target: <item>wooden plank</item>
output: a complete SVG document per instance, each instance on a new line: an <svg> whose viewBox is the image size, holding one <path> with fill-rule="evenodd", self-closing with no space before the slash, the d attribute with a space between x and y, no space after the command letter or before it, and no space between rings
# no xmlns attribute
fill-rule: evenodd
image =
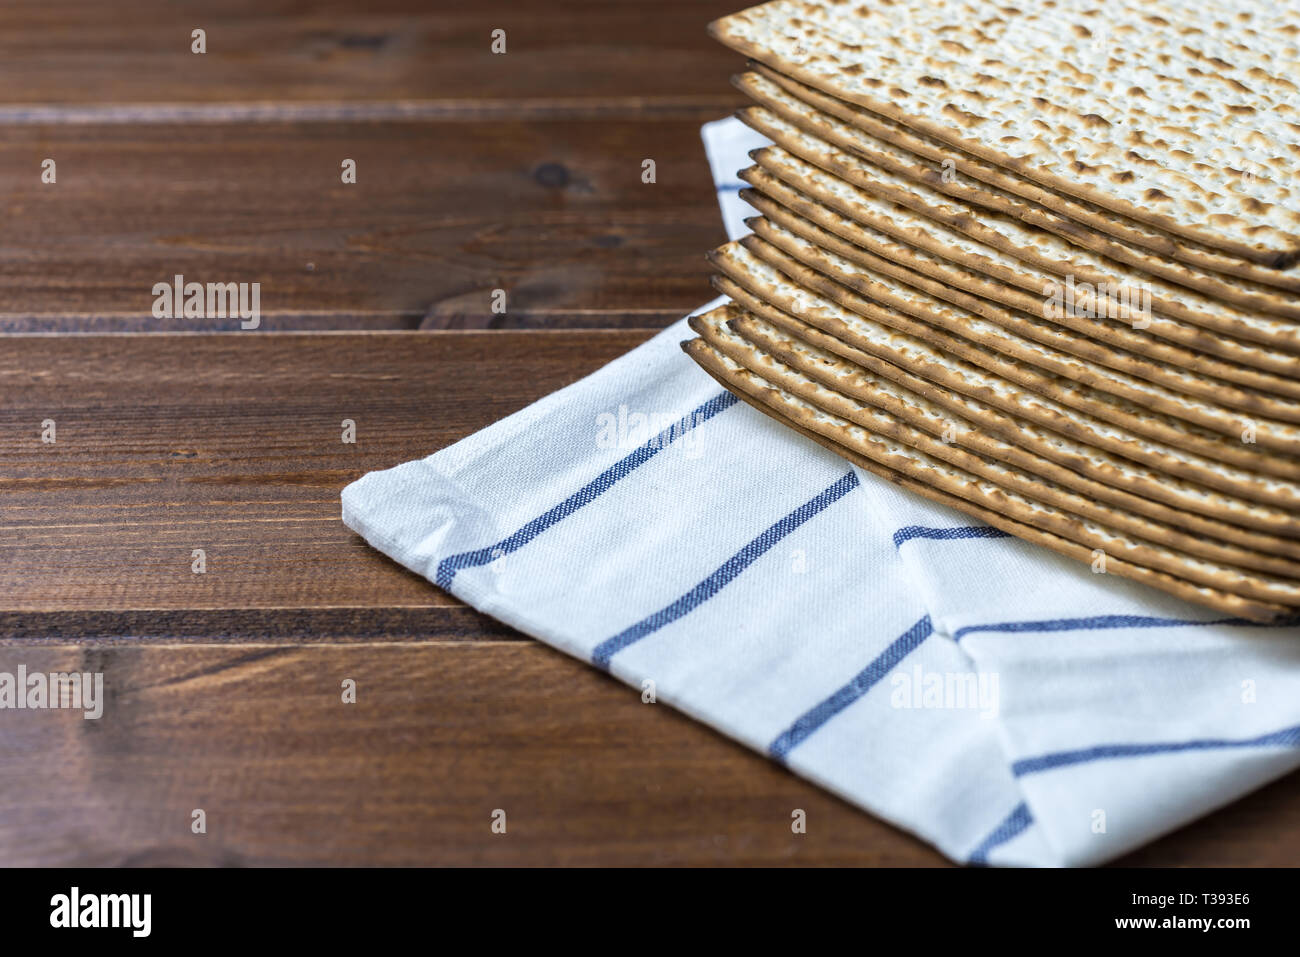
<svg viewBox="0 0 1300 957"><path fill-rule="evenodd" d="M934 852L665 709L641 706L635 694L463 607L363 546L337 520L337 490L356 473L418 456L480 427L620 354L642 337L631 333L484 333L283 335L246 333L204 336L12 337L0 355L0 504L0 669L102 670L117 699L100 722L44 712L0 714L0 859L8 863L938 863ZM1133 864L1286 864L1300 839L1300 777L1294 776L1135 854ZM185 532L222 530L207 576L192 576ZM507 807L520 841L493 843L483 806ZM364 691L357 711L339 712L336 676L355 677ZM200 844L185 830L194 805L221 824ZM359 445L344 448L333 431L343 408L358 420ZM795 843L786 823L792 807L808 809L814 827ZM59 422L55 446L41 446L35 437L45 415Z"/></svg>
<svg viewBox="0 0 1300 957"><path fill-rule="evenodd" d="M263 329L498 327L661 327L713 296L703 252L725 240L697 121L544 121L167 126L18 127L0 131L0 191L5 227L0 247L0 332L239 329L239 319L154 319L155 284L183 275L187 281L259 283ZM341 183L342 160L356 160L357 183ZM57 182L41 183L42 159L55 159ZM656 183L642 182L643 159L656 161ZM505 290L505 316L493 312L494 289Z"/></svg>
<svg viewBox="0 0 1300 957"><path fill-rule="evenodd" d="M0 332L81 332L76 338L0 339L0 669L102 671L110 701L100 721L60 712L0 711L0 861L9 864L942 864L939 854L693 722L467 608L369 549L338 522L338 490L359 474L429 453L585 374L644 339L646 333L392 333L381 329L658 328L710 296L701 254L723 238L697 126L742 102L725 81L740 61L703 35L706 21L743 5L729 0L637 0L566 0L530 7L504 0L409 0L61 3L15 0L0 7ZM1131 865L1293 865L1300 840L1300 775L1293 775L1121 861ZM228 335L102 337L101 332L235 329L237 321L153 319L151 287L179 272L194 280L263 283L263 331ZM366 335L274 335L268 331L370 329ZM337 441L342 417L358 421L357 446ZM356 186L338 182L343 157L359 161ZM343 677L358 681L358 705L338 701ZM808 811L808 834L790 834L790 810ZM208 573L190 572L191 548L207 548ZM507 288L508 313L490 312L488 293ZM490 813L507 808L509 833L491 834ZM43 158L58 160L58 183L39 182ZM489 36L506 28L509 53L492 56ZM194 27L208 31L208 53L189 52ZM58 442L38 442L43 418L57 420ZM640 182L642 158L657 160L657 184ZM190 832L194 807L208 812L208 834Z"/></svg>
<svg viewBox="0 0 1300 957"><path fill-rule="evenodd" d="M466 606L415 576L410 576L421 591L421 604L383 607L368 605L322 607L45 609L0 612L0 640L22 641L35 645L75 642L100 646L152 643L225 643L255 641L284 644L382 641L392 643L423 641L525 641L527 636Z"/></svg>
<svg viewBox="0 0 1300 957"><path fill-rule="evenodd" d="M200 0L179 4L165 0L119 0L111 4L72 0L53 5L35 0L9 0L0 7L0 103L0 121L48 120L60 111L31 109L41 105L129 104L125 118L149 116L140 104L234 104L274 102L281 109L295 104L412 101L454 109L471 101L478 110L493 103L516 113L554 105L607 104L621 110L722 109L740 102L726 82L741 60L705 35L708 21L744 6L732 0L657 0L651 9L638 0L560 0L545 4L522 4L508 0L366 0L325 0L304 4L289 0ZM495 29L506 30L506 54L496 56L490 47ZM206 30L206 54L191 53L193 29Z"/></svg>
<svg viewBox="0 0 1300 957"><path fill-rule="evenodd" d="M0 860L9 865L42 864L405 865L940 864L936 852L663 706L642 704L638 692L538 644L415 645L51 648L0 646L0 670L103 672L106 704L98 721L67 711L0 711L7 746L0 751ZM797 807L807 812L808 834L792 834L791 814ZM340 686L345 677L356 681L357 704L342 704ZM191 833L192 811L206 812L207 834ZM506 811L506 834L491 832L493 810Z"/></svg>
<svg viewBox="0 0 1300 957"><path fill-rule="evenodd" d="M639 693L588 667L534 643L183 646L46 647L0 642L0 670L102 672L106 704L98 721L67 711L0 711L6 747L0 751L0 860L9 865L479 865L941 865L937 852L664 706L641 704ZM1300 775L1293 775L1122 860L1122 865L1281 866L1294 864L1300 833ZM793 835L789 822L796 807L807 812L807 834ZM340 690L344 678L356 681L357 703L342 704ZM492 812L506 810L507 834L491 833ZM207 833L191 833L192 811L206 813Z"/></svg>
<svg viewBox="0 0 1300 957"><path fill-rule="evenodd" d="M339 492L363 473L427 455L591 372L644 340L644 332L517 332L284 334L247 332L203 335L10 337L0 353L0 613L41 612L47 617L26 624L28 635L93 634L98 624L151 635L227 635L241 623L216 616L151 621L146 612L253 609L262 614L242 624L266 632L280 619L290 635L310 630L291 623L302 610L319 610L318 627L351 628L355 609L428 609L447 606L452 599L372 550L340 522ZM457 626L413 612L414 618L393 622L395 628L439 633ZM356 444L342 443L342 420L356 423ZM206 553L206 574L192 572L192 550ZM45 419L55 421L55 443L39 440Z"/></svg>

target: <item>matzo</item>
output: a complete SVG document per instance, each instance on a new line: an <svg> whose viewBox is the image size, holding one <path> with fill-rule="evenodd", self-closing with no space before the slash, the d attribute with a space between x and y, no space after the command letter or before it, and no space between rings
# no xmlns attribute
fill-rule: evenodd
<svg viewBox="0 0 1300 957"><path fill-rule="evenodd" d="M1139 564L1124 553L1145 545L1091 522L1086 522L976 478L892 440L885 439L777 388L712 348L700 338L683 344L683 349L721 382L757 406L773 409L782 420L829 439L834 450L848 449L851 460L865 468L868 461L880 467L868 469L931 499L945 503L1015 535L1086 562L1095 561L1094 549L1108 546L1106 571L1147 583L1194 601L1257 620L1270 621L1291 614L1286 604L1250 598ZM1165 557L1204 577L1223 571L1209 563L1172 553ZM1035 525L1036 520L1075 532L1071 538ZM1235 577L1229 570L1223 579Z"/></svg>
<svg viewBox="0 0 1300 957"><path fill-rule="evenodd" d="M1274 374L1272 378L1246 384L1289 395L1300 395L1300 356L1258 343L1246 341L1170 316L1150 285L1134 274L1107 275L1073 263L1064 275L1044 269L953 231L907 208L873 197L781 150L764 150L755 155L761 165L741 171L740 177L777 202L843 238L888 258L903 247L925 255L907 254L935 278L961 276L961 289L978 284L982 296L1029 311L1022 303L1041 312L1048 293L1070 288L1072 296L1090 298L1081 292L1088 287L1097 306L1094 311L1127 342L1143 341L1125 333L1125 329L1140 326L1143 333L1246 368Z"/></svg>
<svg viewBox="0 0 1300 957"><path fill-rule="evenodd" d="M877 271L866 269L778 227L770 227L765 237L769 242L759 245L750 237L744 241L762 258L765 250L778 243L780 250L839 286L949 332L976 341L983 347L1043 368L1094 388L1130 400L1141 407L1165 413L1219 432L1234 445L1241 445L1243 435L1249 433L1259 446L1293 457L1300 452L1300 428L1291 423L1229 409L1210 401L1111 369L1102 369L1053 347L1022 337L1003 326L962 308L945 303L920 288L900 285ZM811 286L834 298L844 293L818 280ZM1051 323L1040 323L1052 331Z"/></svg>
<svg viewBox="0 0 1300 957"><path fill-rule="evenodd" d="M1246 558L1211 557L1293 577L1300 568L1300 540L1262 533L1230 522L1256 523L1300 534L1300 516L1222 494L1142 466L1074 440L925 379L869 353L849 347L820 330L767 305L748 313L738 299L734 315L728 319L728 328L786 364L840 392L871 402L879 387L862 373L869 372L898 385L917 397L915 414L900 416L910 423L952 442L998 458L1127 511L1135 512L1250 556Z"/></svg>
<svg viewBox="0 0 1300 957"><path fill-rule="evenodd" d="M1129 284L1148 284L1162 309L1188 321L1232 335L1292 351L1300 350L1300 333L1293 319L1300 318L1300 305L1285 296L1254 293L1237 286L1211 281L1204 273L1190 279L1191 272L1162 258L1101 237L1099 233L1020 205L1008 216L992 210L977 210L945 193L943 173L936 169L917 179L900 176L765 109L755 107L738 111L738 117L791 153L864 191L911 210L1025 260L1062 263L1068 273L1076 262L1084 269L1116 274ZM762 154L754 157L762 165Z"/></svg>
<svg viewBox="0 0 1300 957"><path fill-rule="evenodd" d="M715 312L689 320L692 328L717 350L742 365L771 384L823 410L970 475L1052 508L1067 511L1087 522L1095 522L1162 547L1153 549L1135 544L1127 555L1142 563L1250 597L1300 605L1300 581L1295 580L1295 568L1285 578L1237 568L1250 555L1244 550L1189 536L1168 525L1093 500L1055 482L1006 462L1002 457L968 449L934 436L916 423L934 413L940 424L947 417L932 410L921 396L860 370L856 374L866 395L849 394L807 374L730 329L725 316ZM1214 564L1213 577L1203 578L1199 566L1166 556L1166 547ZM1056 526L1053 530L1070 537L1078 533L1078 523L1059 524L1057 515L1043 520ZM1233 555L1233 560L1205 556L1203 550ZM829 356L822 359L824 365L838 364Z"/></svg>
<svg viewBox="0 0 1300 957"><path fill-rule="evenodd" d="M813 272L772 247L767 251L777 266L754 255L742 242L733 242L714 252L709 258L730 283L719 282L720 290L732 296L734 287L750 292L756 301L770 303L854 347L877 354L917 371L928 379L1114 453L1228 493L1290 509L1300 509L1300 488L1293 479L1300 478L1300 470L1292 459L1237 445L1182 421L1147 410L1008 357L988 353L965 340L937 331L850 293L847 307L820 295L800 283L815 280Z"/></svg>
<svg viewBox="0 0 1300 957"><path fill-rule="evenodd" d="M1300 514L1295 509L1261 502L1201 480L1221 475L1218 464L1177 452L1060 405L921 343L910 344L904 335L887 336L848 313L839 318L834 307L809 311L809 323L757 298L731 280L719 276L717 287L750 314L826 351L914 389L928 399L980 424L990 435L1012 442L1028 439L1034 452L1079 474L1182 511L1190 529L1200 517L1230 524L1234 531L1225 537L1271 554L1300 557ZM1218 525L1200 529L1206 534L1219 534Z"/></svg>
<svg viewBox="0 0 1300 957"><path fill-rule="evenodd" d="M860 418L860 404L886 412L899 426L891 431L882 426L877 431L983 478L1085 517L1207 560L1272 573L1300 584L1300 562L1244 548L1228 539L1188 533L1181 514L1166 507L1162 521L1151 514L1153 503L1078 475L1030 451L987 434L981 426L926 398L923 392L900 386L895 378L874 375L866 369L787 335L754 316L728 320L725 331L715 323L692 322L692 328L720 351L793 394L866 427L873 427Z"/></svg>
<svg viewBox="0 0 1300 957"><path fill-rule="evenodd" d="M836 1L777 0L716 21L710 31L721 41L788 75L1054 189L1208 246L1273 266L1290 264L1300 249L1300 212L1289 184L1295 156L1296 86L1290 79L1268 71L1274 54L1288 61L1286 19L1269 17L1256 7L1255 47L1230 46L1236 24L1219 26L1196 5L1116 0L1105 8L1064 0L1039 12L972 0L939 4L917 0L872 5ZM1110 28L1099 55L1091 56L1083 41L1094 38L1089 26ZM1245 163L1260 172L1247 180Z"/></svg>
<svg viewBox="0 0 1300 957"><path fill-rule="evenodd" d="M781 246L770 230L773 226L802 238L859 265L914 286L918 277L929 281L921 288L938 298L971 311L1028 338L1127 373L1239 409L1290 421L1300 421L1300 407L1294 397L1300 394L1300 381L1239 365L1170 344L1141 331L1129 328L1123 319L1115 321L1089 315L1106 309L1093 297L1083 296L1067 306L1063 301L1048 309L1043 298L1035 298L935 257L888 240L883 234L854 230L852 223L794 195L782 197L800 207L797 212L750 191L744 191L741 196L764 216L748 222L756 234ZM1020 314L1040 318L1046 311L1054 322L1080 335L1053 332L1049 323L1026 321Z"/></svg>
<svg viewBox="0 0 1300 957"><path fill-rule="evenodd" d="M795 124L820 131L845 149L856 149L894 161L896 170L935 183L932 171L950 174L936 181L941 188L952 182L963 199L977 196L983 205L1008 211L1075 242L1090 241L1090 245L1121 251L1134 262L1161 263L1162 270L1177 280L1237 294L1255 295L1270 308L1296 309L1276 291L1300 292L1300 271L1274 269L1197 246L1135 222L1127 222L1101 208L1047 190L991 164L918 135L897 124L825 94L755 63L754 71L732 79L734 84L761 104ZM920 158L929 159L934 166L917 165ZM834 124L835 118L849 125Z"/></svg>

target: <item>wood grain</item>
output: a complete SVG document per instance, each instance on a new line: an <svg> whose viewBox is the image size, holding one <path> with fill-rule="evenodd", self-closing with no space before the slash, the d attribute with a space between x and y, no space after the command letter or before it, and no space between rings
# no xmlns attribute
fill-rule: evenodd
<svg viewBox="0 0 1300 957"><path fill-rule="evenodd" d="M102 671L110 700L98 722L65 712L0 711L0 864L758 864L943 865L937 852L690 720L472 610L371 550L339 522L339 490L359 474L428 454L593 371L711 296L702 254L723 239L698 127L742 102L727 80L740 61L704 35L706 22L741 5L727 0L566 0L537 5L500 0L233 0L11 1L0 12L0 669ZM1291 864L1300 841L1300 775L1294 775L1121 861L1132 864ZM151 286L179 272L193 280L262 282L263 329L236 333L236 321L154 319ZM339 182L342 158L358 160L357 185ZM342 678L358 681L358 704L339 702ZM792 809L808 811L808 834L790 833ZM508 54L491 55L490 32L506 29ZM508 834L491 834L492 809L508 811ZM194 27L208 31L208 53L189 52ZM357 445L340 442L341 419L357 421ZM491 289L508 290L507 313L490 311ZM58 183L40 183L44 158L57 159ZM656 159L657 183L640 182L642 159ZM195 807L207 811L208 833L190 833ZM207 574L189 570L196 547L207 551ZM45 418L58 426L53 446L38 439Z"/></svg>
<svg viewBox="0 0 1300 957"><path fill-rule="evenodd" d="M612 121L548 120L468 123L57 126L0 129L0 204L6 223L0 246L0 331L128 331L239 330L238 319L159 319L152 316L154 284L181 275L191 282L259 282L264 329L546 327L662 327L712 297L703 251L724 240L713 186L700 141L699 120ZM42 159L55 159L57 182L41 183ZM357 183L341 182L342 160L356 160ZM505 290L505 315L493 313L493 289ZM642 160L655 160L655 183L642 182Z"/></svg>
<svg viewBox="0 0 1300 957"><path fill-rule="evenodd" d="M0 862L9 865L724 865L941 866L937 852L663 706L642 704L638 691L535 643L472 643L192 646L41 647L0 642L0 670L102 672L107 703L98 721L67 711L4 712L5 749L0 750ZM1295 775L1142 850L1120 864L1283 865L1295 863L1285 838L1300 833L1300 776ZM791 833L791 812L807 812L807 834ZM191 833L192 811L206 813L207 833ZM356 681L356 704L343 704L343 679ZM506 811L506 834L490 831L495 809Z"/></svg>
<svg viewBox="0 0 1300 957"><path fill-rule="evenodd" d="M504 332L10 337L0 355L0 669L104 671L111 706L98 722L63 713L5 711L0 756L0 862L11 864L472 864L939 864L936 852L688 720L472 611L369 549L338 521L338 490L352 477L430 452L585 374L644 339L644 333ZM1300 776L1294 776L1136 854L1134 863L1285 863L1300 834ZM341 677L356 678L362 693L351 711L337 700ZM207 810L211 829L202 839L187 831L193 807ZM341 445L336 419L356 418L358 445ZM56 418L58 441L51 448L36 439L42 417ZM491 834L489 815L505 806L511 829L505 838ZM190 548L208 547L208 574L190 572ZM809 811L808 835L789 834L792 808Z"/></svg>
<svg viewBox="0 0 1300 957"><path fill-rule="evenodd" d="M638 692L538 644L430 644L413 645L56 648L0 647L0 669L102 671L107 705L98 721L69 712L4 712L6 747L0 751L0 861L5 864L438 865L632 865L943 863L936 852L662 706L642 704ZM793 809L808 812L808 834L791 834ZM207 834L190 833L193 809L206 811ZM342 679L356 681L357 704L341 703ZM505 809L507 833L492 834L491 814Z"/></svg>
<svg viewBox="0 0 1300 957"><path fill-rule="evenodd" d="M79 0L9 0L0 7L0 104L0 122L47 121L64 106L75 120L88 104L113 106L126 119L150 116L149 104L212 104L228 104L271 103L287 117L297 104L429 102L446 108L534 115L539 108L607 107L627 113L662 110L726 112L740 101L726 81L740 59L706 36L706 23L737 8L727 0L657 0L652 9L635 0L565 0L559 3L521 3L508 0L316 0L310 4L287 0L120 0L110 4ZM506 55L494 55L490 48L494 29L506 30ZM190 52L194 28L207 30L207 53Z"/></svg>
<svg viewBox="0 0 1300 957"><path fill-rule="evenodd" d="M276 609L429 608L449 603L445 595L371 550L340 522L339 492L363 473L424 456L589 373L645 339L645 332L278 334L253 332L204 335L11 337L0 354L0 611L45 612L49 625L68 612L198 609ZM190 555L199 547L206 553L206 574L193 574ZM41 422L55 420L56 443L41 443ZM342 420L356 423L356 444L342 443Z"/></svg>

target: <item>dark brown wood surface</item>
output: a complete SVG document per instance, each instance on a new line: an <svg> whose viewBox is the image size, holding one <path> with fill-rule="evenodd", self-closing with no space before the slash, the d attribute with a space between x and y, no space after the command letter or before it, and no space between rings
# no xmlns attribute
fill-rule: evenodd
<svg viewBox="0 0 1300 957"><path fill-rule="evenodd" d="M339 490L359 474L428 454L586 373L638 343L647 333L624 331L447 332L10 336L0 355L0 508L0 670L101 670L110 696L99 721L48 712L0 712L0 856L9 863L719 863L936 864L937 853L664 707L643 705L637 693L478 614L372 551L339 522ZM1300 822L1296 776L1134 855L1138 863L1290 863ZM787 825L793 808L808 810L813 826L797 839ZM188 831L191 810L203 807L210 827L202 839ZM505 837L490 833L490 814L500 806L512 824ZM359 684L356 706L340 703L340 682L349 676ZM356 446L339 441L344 416L357 422ZM39 442L40 421L55 419L57 442ZM191 571L192 548L207 552L206 574Z"/></svg>
<svg viewBox="0 0 1300 957"><path fill-rule="evenodd" d="M545 327L662 327L711 296L703 252L724 240L711 178L702 156L699 118L640 121L512 119L485 122L297 123L180 126L168 124L22 126L0 131L0 190L5 216L0 277L0 331L240 330L238 320L155 320L153 285L182 274L187 281L260 282L262 329ZM492 290L506 291L506 315L492 314ZM41 163L55 159L57 183L41 183ZM357 183L341 182L343 159L356 161ZM655 160L656 183L642 183L642 160Z"/></svg>
<svg viewBox="0 0 1300 957"><path fill-rule="evenodd" d="M87 107L98 107L112 117L129 116L147 106L197 105L208 109L260 103L287 114L324 104L365 104L379 117L399 105L467 114L531 114L598 109L619 118L636 111L721 111L739 101L724 80L737 61L706 36L707 22L745 6L724 0L550 0L188 0L113 0L7 0L0 8L0 102L9 108L0 118L28 122L48 116L81 116ZM493 30L506 30L506 55L491 53ZM191 53L194 29L206 30L206 54Z"/></svg>
<svg viewBox="0 0 1300 957"><path fill-rule="evenodd" d="M726 80L741 63L704 36L706 21L741 4L681 0L653 5L595 0L534 3L370 2L104 3L16 0L0 7L0 659L0 669L103 671L109 700L98 722L61 712L0 711L0 864L943 864L936 851L611 679L486 618L374 552L339 522L339 490L358 475L428 454L591 372L710 296L702 253L723 238L698 126L738 103ZM1292 864L1300 847L1300 776L1294 775L1130 856L1133 864ZM262 282L263 328L245 333L234 321L154 319L151 286L179 272L192 280ZM193 28L208 30L208 54L189 53ZM507 29L508 54L490 54L490 32ZM358 160L357 185L339 182L342 159ZM808 834L790 834L792 809L808 811ZM491 289L507 289L507 314L491 313ZM343 679L357 681L357 704L339 701ZM40 182L45 157L57 159L57 183ZM342 419L356 421L356 445L340 442ZM641 182L642 159L656 159L657 183ZM489 829L496 808L508 813L507 835ZM194 548L206 551L206 574L190 571ZM40 442L43 420L56 420L57 441ZM189 830L197 808L207 813L207 834Z"/></svg>

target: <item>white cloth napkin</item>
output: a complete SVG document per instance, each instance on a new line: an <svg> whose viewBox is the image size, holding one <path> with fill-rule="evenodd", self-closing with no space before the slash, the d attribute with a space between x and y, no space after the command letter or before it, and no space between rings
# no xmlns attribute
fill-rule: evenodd
<svg viewBox="0 0 1300 957"><path fill-rule="evenodd" d="M342 493L343 520L375 547L474 607L614 675L916 835L957 861L1013 865L1093 864L1115 857L1300 765L1300 628L1254 627L1061 558L875 479L733 399L679 350L690 333L682 321L589 377L427 458L364 476ZM704 136L729 234L744 231L736 174L759 139L733 119L705 125Z"/></svg>

